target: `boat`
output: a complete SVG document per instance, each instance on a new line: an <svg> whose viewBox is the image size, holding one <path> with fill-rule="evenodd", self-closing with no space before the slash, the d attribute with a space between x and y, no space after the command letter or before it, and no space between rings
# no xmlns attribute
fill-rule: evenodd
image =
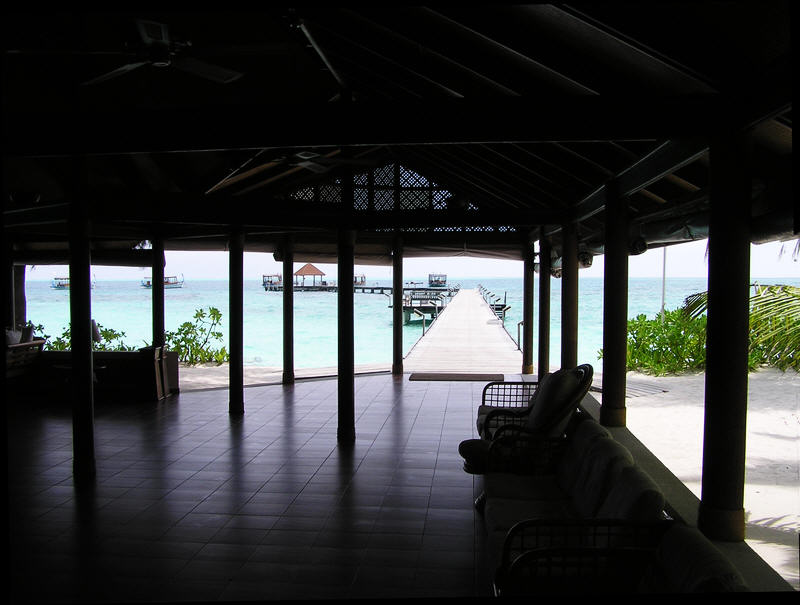
<svg viewBox="0 0 800 605"><path fill-rule="evenodd" d="M51 281L50 287L57 290L70 290L70 277L54 277ZM89 287L94 288L97 283L93 275Z"/></svg>
<svg viewBox="0 0 800 605"><path fill-rule="evenodd" d="M354 286L365 286L366 284L366 276L362 274L358 275L355 275L353 279Z"/></svg>
<svg viewBox="0 0 800 605"><path fill-rule="evenodd" d="M165 276L163 280L163 285L165 289L180 288L183 286L184 282L183 274L179 277L175 276ZM152 288L152 278L146 278L141 280L141 286L148 289Z"/></svg>
<svg viewBox="0 0 800 605"><path fill-rule="evenodd" d="M429 274L428 279L428 287L435 288L446 287L447 283L447 278L446 274Z"/></svg>
<svg viewBox="0 0 800 605"><path fill-rule="evenodd" d="M267 291L283 291L282 274L273 274L271 275L262 275L262 284L266 292Z"/></svg>

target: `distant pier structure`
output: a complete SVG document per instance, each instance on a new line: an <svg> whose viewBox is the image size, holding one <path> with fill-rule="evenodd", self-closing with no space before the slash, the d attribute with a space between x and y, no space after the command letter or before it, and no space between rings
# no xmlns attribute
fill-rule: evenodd
<svg viewBox="0 0 800 605"><path fill-rule="evenodd" d="M424 282L408 282L403 286L404 302L404 312L406 316L406 322L420 313L415 314L414 310L434 317L459 290L459 286L451 287L446 286L447 275L442 274L429 274L428 288L423 286ZM338 284L325 279L325 273L309 262L294 273L293 291L338 292ZM390 285L368 284L365 274L354 275L353 282L353 291L359 293L382 294L391 296L394 288ZM266 292L279 292L284 290L284 283L281 274L263 274L262 279L262 286ZM307 278L311 278L311 284L306 283Z"/></svg>
<svg viewBox="0 0 800 605"><path fill-rule="evenodd" d="M335 283L329 282L325 279L325 273L310 263L307 263L294 273L294 282L293 287L294 291L311 291L336 292L337 288ZM283 291L284 287L282 275L278 274L262 275L262 284L265 290L276 292ZM306 283L307 278L311 278L311 284Z"/></svg>

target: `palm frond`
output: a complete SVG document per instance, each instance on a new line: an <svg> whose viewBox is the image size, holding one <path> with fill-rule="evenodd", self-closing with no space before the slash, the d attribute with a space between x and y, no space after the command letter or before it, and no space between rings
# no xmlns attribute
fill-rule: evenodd
<svg viewBox="0 0 800 605"><path fill-rule="evenodd" d="M749 300L750 308L750 351L758 351L764 361L785 370L790 367L800 370L800 287L785 285L763 285L757 283L752 284L754 291ZM699 292L685 298L682 312L695 319L707 312L708 305L708 292Z"/></svg>

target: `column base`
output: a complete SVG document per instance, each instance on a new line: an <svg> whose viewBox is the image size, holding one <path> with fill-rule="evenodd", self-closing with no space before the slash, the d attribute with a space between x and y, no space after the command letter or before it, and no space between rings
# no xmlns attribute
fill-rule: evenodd
<svg viewBox="0 0 800 605"><path fill-rule="evenodd" d="M740 542L745 540L745 516L744 509L728 510L715 508L705 503L701 500L698 511L698 527L707 538L730 542Z"/></svg>
<svg viewBox="0 0 800 605"><path fill-rule="evenodd" d="M602 426L619 427L626 427L626 408L608 408L601 405L600 412L600 422Z"/></svg>

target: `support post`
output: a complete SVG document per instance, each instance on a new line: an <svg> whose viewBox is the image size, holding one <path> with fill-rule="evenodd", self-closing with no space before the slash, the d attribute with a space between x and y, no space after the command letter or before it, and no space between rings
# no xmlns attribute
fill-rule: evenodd
<svg viewBox="0 0 800 605"><path fill-rule="evenodd" d="M626 426L626 407L627 333L628 269L628 217L627 200L623 199L619 192L618 183L613 180L606 185L605 226L604 292L603 316L603 340L602 403L600 411L600 421L604 426L622 427Z"/></svg>
<svg viewBox="0 0 800 605"><path fill-rule="evenodd" d="M91 261L90 226L83 202L73 202L70 219L69 251L71 355L71 368L70 387L72 399L73 433L73 474L76 485L93 484L96 474L94 431L94 382L91 317Z"/></svg>
<svg viewBox="0 0 800 605"><path fill-rule="evenodd" d="M523 320L522 343L522 374L533 374L534 366L533 361L534 323L533 319L534 315L534 270L535 258L532 241L526 241L524 245L523 254L523 310L522 314Z"/></svg>
<svg viewBox="0 0 800 605"><path fill-rule="evenodd" d="M729 541L744 541L745 525L743 502L744 492L748 372L749 314L750 220L751 183L745 134L734 134L712 140L710 147L710 168L711 172L708 271L708 300L706 342L706 384L701 499L698 514L698 526L709 538Z"/></svg>
<svg viewBox="0 0 800 605"><path fill-rule="evenodd" d="M561 368L571 368L577 366L578 332L578 251L577 226L568 220L562 227L562 270L561 313Z"/></svg>
<svg viewBox="0 0 800 605"><path fill-rule="evenodd" d="M283 323L283 365L282 384L291 384L295 383L294 362L294 330L293 326L294 310L294 284L292 280L294 259L292 241L288 237L283 246L283 279L282 303Z"/></svg>
<svg viewBox="0 0 800 605"><path fill-rule="evenodd" d="M540 381L549 373L550 363L549 359L550 353L550 324L551 272L551 247L550 242L544 234L543 226L540 230L539 249L539 332L538 355L538 380Z"/></svg>
<svg viewBox="0 0 800 605"><path fill-rule="evenodd" d="M13 254L12 245L4 243L3 249L4 257L5 282L7 286L3 288L3 318L6 326L11 327L16 325L15 301L15 267L13 263Z"/></svg>
<svg viewBox="0 0 800 605"><path fill-rule="evenodd" d="M229 243L229 311L230 315L229 338L230 354L229 369L229 414L244 414L244 383L243 360L243 264L244 236L240 228L233 228Z"/></svg>
<svg viewBox="0 0 800 605"><path fill-rule="evenodd" d="M403 257L403 252L402 239L396 235L393 245L393 264L392 311L392 337L393 353L392 374L398 376L403 374Z"/></svg>
<svg viewBox="0 0 800 605"><path fill-rule="evenodd" d="M12 325L15 327L24 326L27 321L26 296L26 287L25 283L26 265L13 265L13 274L14 278L13 289L14 322Z"/></svg>
<svg viewBox="0 0 800 605"><path fill-rule="evenodd" d="M152 241L152 250L153 254L151 271L152 275L152 341L154 347L162 347L165 343L165 304L164 281L164 240L159 236L155 236Z"/></svg>
<svg viewBox="0 0 800 605"><path fill-rule="evenodd" d="M354 335L354 290L353 286L355 230L341 229L338 236L338 298L337 303L338 325L338 420L337 437L338 441L348 443L355 441L355 436Z"/></svg>

